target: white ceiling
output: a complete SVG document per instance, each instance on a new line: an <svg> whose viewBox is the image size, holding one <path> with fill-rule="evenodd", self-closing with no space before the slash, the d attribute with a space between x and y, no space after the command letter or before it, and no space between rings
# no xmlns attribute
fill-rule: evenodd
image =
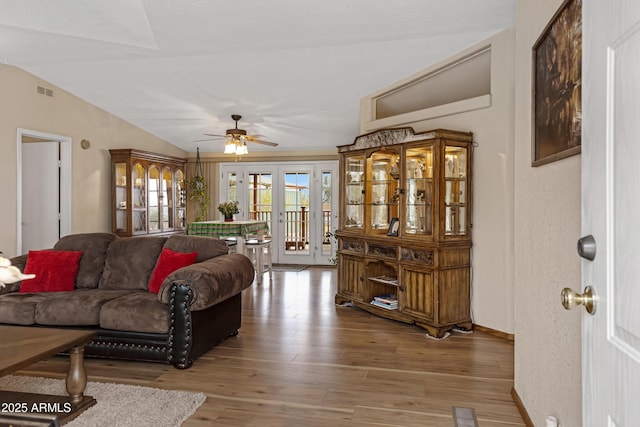
<svg viewBox="0 0 640 427"><path fill-rule="evenodd" d="M234 126L230 114L242 114L239 127L279 144L278 150L321 150L352 142L359 131L359 98L403 78L515 24L515 0L101 0L0 0L0 60L25 70L192 153L198 144L203 152L223 150L223 141L193 143L207 133L221 133ZM267 151L275 148L252 144L249 151Z"/></svg>

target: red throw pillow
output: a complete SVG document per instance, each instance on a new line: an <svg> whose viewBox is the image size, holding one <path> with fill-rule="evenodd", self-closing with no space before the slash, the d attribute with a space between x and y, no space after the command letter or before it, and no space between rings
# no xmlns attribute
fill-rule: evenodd
<svg viewBox="0 0 640 427"><path fill-rule="evenodd" d="M164 248L159 256L158 261L149 281L148 290L153 293L158 293L163 282L170 273L183 267L189 266L195 262L197 256L197 252L185 253L176 252L168 248Z"/></svg>
<svg viewBox="0 0 640 427"><path fill-rule="evenodd" d="M20 289L20 293L35 292L46 292L73 291L75 287L75 280L78 273L79 265L79 261L82 255L81 251L37 250L39 251L29 251L26 264L24 270L24 274L35 274L36 278L23 280Z"/></svg>

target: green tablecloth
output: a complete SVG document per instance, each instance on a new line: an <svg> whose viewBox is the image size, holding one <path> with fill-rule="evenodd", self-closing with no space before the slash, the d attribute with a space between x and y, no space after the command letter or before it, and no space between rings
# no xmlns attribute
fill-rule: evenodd
<svg viewBox="0 0 640 427"><path fill-rule="evenodd" d="M188 235L207 236L219 237L224 236L243 236L257 234L262 230L266 235L268 231L268 223L265 221L234 221L230 222L216 221L205 221L201 222L188 223L186 234Z"/></svg>

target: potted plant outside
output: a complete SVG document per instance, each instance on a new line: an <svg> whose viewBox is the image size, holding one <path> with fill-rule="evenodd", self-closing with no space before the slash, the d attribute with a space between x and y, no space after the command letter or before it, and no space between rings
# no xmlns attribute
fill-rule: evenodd
<svg viewBox="0 0 640 427"><path fill-rule="evenodd" d="M238 205L238 201L233 202L229 201L227 202L222 202L218 207L218 211L223 214L224 220L228 222L233 221L233 215L239 213Z"/></svg>

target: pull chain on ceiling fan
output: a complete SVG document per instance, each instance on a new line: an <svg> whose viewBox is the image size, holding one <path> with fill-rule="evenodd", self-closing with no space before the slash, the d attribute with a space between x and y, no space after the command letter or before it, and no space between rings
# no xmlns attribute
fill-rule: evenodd
<svg viewBox="0 0 640 427"><path fill-rule="evenodd" d="M279 144L258 139L262 135L247 135L246 130L238 128L238 121L243 117L240 115L234 114L230 117L235 121L235 128L227 130L225 135L205 134L203 135L215 137L215 138L193 141L195 142L199 142L212 140L226 138L224 154L234 154L239 156L248 154L247 142L256 143L275 147Z"/></svg>

